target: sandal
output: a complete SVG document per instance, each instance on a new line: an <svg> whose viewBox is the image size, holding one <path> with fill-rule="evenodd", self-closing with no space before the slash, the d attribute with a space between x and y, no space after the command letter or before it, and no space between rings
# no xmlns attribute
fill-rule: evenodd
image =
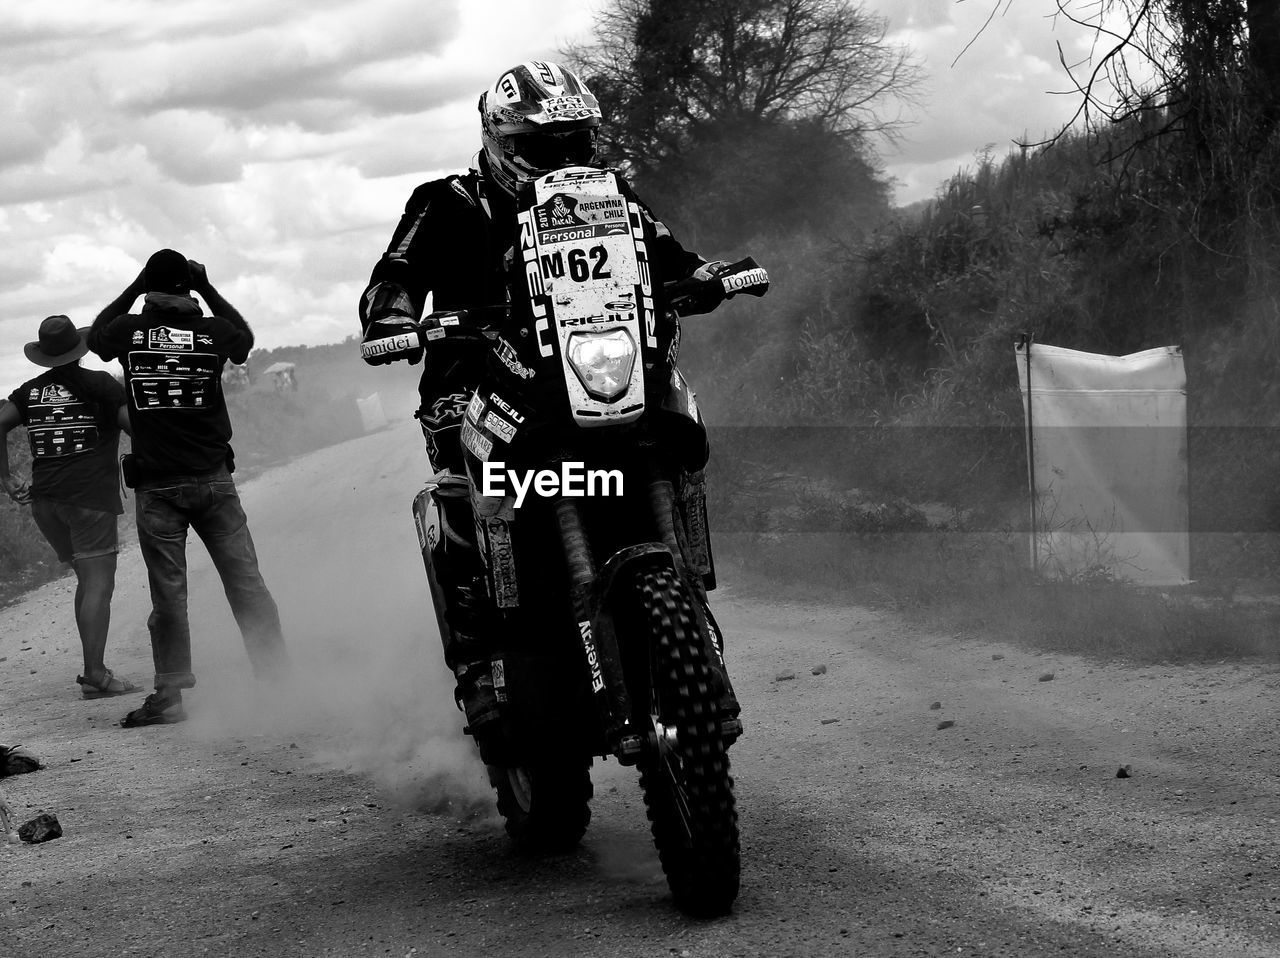
<svg viewBox="0 0 1280 958"><path fill-rule="evenodd" d="M105 669L101 681L93 682L82 676L77 676L76 680L82 687L82 696L86 699L92 699L122 695L138 691L140 687L127 680L116 678L111 669Z"/></svg>

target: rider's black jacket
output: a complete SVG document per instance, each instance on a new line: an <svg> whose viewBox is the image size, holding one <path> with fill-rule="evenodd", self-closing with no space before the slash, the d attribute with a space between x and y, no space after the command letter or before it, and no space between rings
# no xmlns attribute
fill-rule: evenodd
<svg viewBox="0 0 1280 958"><path fill-rule="evenodd" d="M424 183L413 191L386 251L375 266L361 300L359 313L363 329L375 317L368 313L381 284L391 284L405 290L413 306L415 318L422 315L428 292L432 294L433 311L505 304L507 300L507 274L517 237L514 202L482 175L485 160L481 154L480 169ZM685 278L705 262L701 256L684 248L619 177L623 194L640 205L652 256L654 285ZM440 367L429 352L420 387L424 400L441 395L470 372Z"/></svg>

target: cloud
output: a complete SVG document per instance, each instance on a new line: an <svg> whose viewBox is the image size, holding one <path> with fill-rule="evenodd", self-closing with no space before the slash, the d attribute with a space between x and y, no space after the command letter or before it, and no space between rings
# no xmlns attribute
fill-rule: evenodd
<svg viewBox="0 0 1280 958"><path fill-rule="evenodd" d="M589 0L466 0L289 0L265 5L255 0L63 0L59 4L0 3L0 239L7 255L0 269L0 394L32 372L19 349L43 316L61 311L85 323L133 277L151 251L167 245L207 263L215 283L249 319L263 346L338 341L356 331L355 301L416 183L466 166L479 145L475 98L503 68L532 56L547 56L590 23Z"/></svg>
<svg viewBox="0 0 1280 958"><path fill-rule="evenodd" d="M1070 119L1078 103L1074 97L1055 94L1067 87L1067 78L1059 62L1058 41L1068 45L1080 43L1080 28L1049 18L1034 0L918 0L896 5L883 0L878 4L891 21L892 39L913 48L928 77L915 127L908 130L900 149L885 153L886 170L898 179L897 200L907 202L930 196L941 181L972 162L974 153L990 145L1000 157L1020 139L1037 141L1053 133Z"/></svg>
<svg viewBox="0 0 1280 958"><path fill-rule="evenodd" d="M138 140L160 173L180 183L192 185L235 181L241 178L246 155L250 153L251 129L234 129L227 120L210 113L185 110L166 110L144 118L135 128Z"/></svg>
<svg viewBox="0 0 1280 958"><path fill-rule="evenodd" d="M32 162L42 156L46 148L46 137L24 116L18 115L4 89L0 86L0 129L4 129L4 135L0 140L0 169Z"/></svg>
<svg viewBox="0 0 1280 958"><path fill-rule="evenodd" d="M439 52L457 30L458 18L454 3L442 0L387 0L372 4L348 4L327 8L307 9L285 23L272 23L235 34L145 44L137 52L130 69L112 74L113 98L119 108L137 113L179 107L224 110L250 116L284 102L335 99L363 105L364 87L348 73L365 64L414 58L425 59Z"/></svg>

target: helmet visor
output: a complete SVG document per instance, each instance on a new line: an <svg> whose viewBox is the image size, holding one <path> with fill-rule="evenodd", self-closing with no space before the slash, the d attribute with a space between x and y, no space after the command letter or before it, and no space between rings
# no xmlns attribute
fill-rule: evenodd
<svg viewBox="0 0 1280 958"><path fill-rule="evenodd" d="M513 154L530 167L548 171L568 166L587 165L594 161L596 153L596 130L591 128L559 132L538 131L518 134L513 137Z"/></svg>

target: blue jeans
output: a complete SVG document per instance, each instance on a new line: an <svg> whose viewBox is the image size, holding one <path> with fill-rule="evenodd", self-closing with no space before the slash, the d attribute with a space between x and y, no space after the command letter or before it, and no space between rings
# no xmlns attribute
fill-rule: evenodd
<svg viewBox="0 0 1280 958"><path fill-rule="evenodd" d="M205 545L220 576L234 616L242 634L255 675L263 679L277 676L286 665L286 655L277 606L261 575L251 533L231 475L225 469L208 475L172 477L143 483L135 492L138 540L148 573L153 608L148 620L155 671L155 687L161 691L194 687L187 605L186 545L188 528L194 529Z"/></svg>

